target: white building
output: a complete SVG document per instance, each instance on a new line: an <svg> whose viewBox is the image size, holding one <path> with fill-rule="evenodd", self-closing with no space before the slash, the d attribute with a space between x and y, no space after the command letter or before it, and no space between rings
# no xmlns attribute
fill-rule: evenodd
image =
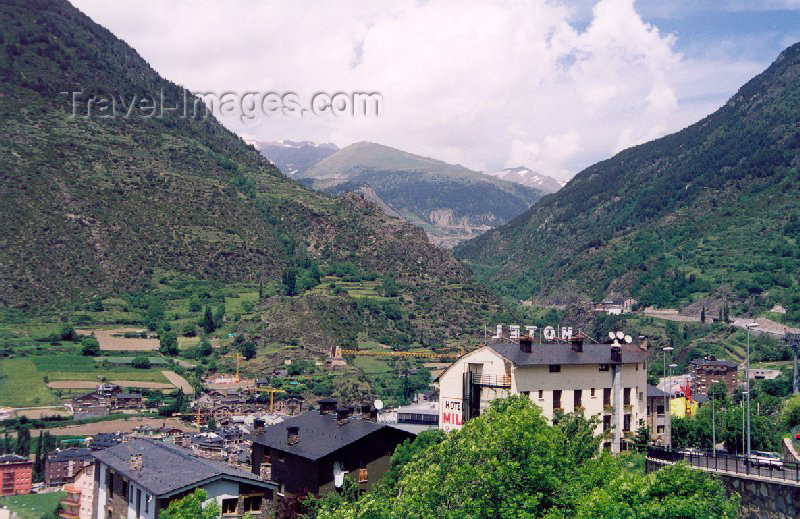
<svg viewBox="0 0 800 519"><path fill-rule="evenodd" d="M606 344L590 343L580 338L546 341L546 339L524 336L516 341L500 341L483 347L461 357L439 376L439 427L444 430L459 429L466 420L480 415L492 399L519 394L528 395L532 402L541 407L545 416L551 420L558 409L566 413L581 412L587 417L598 415L602 420L597 433L613 429L612 435L604 445L615 453L623 448L623 434L632 434L645 422L647 415L647 385L646 380L648 352L646 340L641 340L639 344L627 343L622 337Z"/></svg>

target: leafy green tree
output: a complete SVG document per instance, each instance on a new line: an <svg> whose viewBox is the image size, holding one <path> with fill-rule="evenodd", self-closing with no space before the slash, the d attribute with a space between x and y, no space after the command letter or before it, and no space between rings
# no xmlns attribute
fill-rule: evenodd
<svg viewBox="0 0 800 519"><path fill-rule="evenodd" d="M203 507L203 503L208 499L207 493L201 489L197 489L192 493L183 498L177 500L170 503L168 507L160 512L159 515L162 519L217 519L220 515L220 509L215 500L212 500L207 506Z"/></svg>
<svg viewBox="0 0 800 519"><path fill-rule="evenodd" d="M159 336L159 352L165 355L174 356L179 353L179 349L176 334L172 331L163 331Z"/></svg>
<svg viewBox="0 0 800 519"><path fill-rule="evenodd" d="M101 312L105 309L104 308L101 296L96 296L93 301L93 302L91 306L91 310L95 312Z"/></svg>
<svg viewBox="0 0 800 519"><path fill-rule="evenodd" d="M86 356L96 356L100 355L100 348L99 341L94 337L84 337L81 342L82 350L82 354Z"/></svg>
<svg viewBox="0 0 800 519"><path fill-rule="evenodd" d="M723 382L719 381L711 385L707 393L708 398L716 401L717 405L724 404L728 401L728 393L727 386Z"/></svg>
<svg viewBox="0 0 800 519"><path fill-rule="evenodd" d="M36 482L42 481L44 476L45 460L44 443L43 432L40 430L35 455L35 459L33 469L33 480Z"/></svg>
<svg viewBox="0 0 800 519"><path fill-rule="evenodd" d="M382 283L382 292L385 297L397 297L399 294L399 288L394 277L392 276L387 276Z"/></svg>
<svg viewBox="0 0 800 519"><path fill-rule="evenodd" d="M196 298L192 298L189 303L189 311L195 313L193 312L198 312L202 310L202 304L200 300Z"/></svg>
<svg viewBox="0 0 800 519"><path fill-rule="evenodd" d="M206 306L205 309L203 323L203 329L206 334L211 334L216 329L215 324L212 312L210 306Z"/></svg>
<svg viewBox="0 0 800 519"><path fill-rule="evenodd" d="M132 360L131 364L133 368L140 369L148 369L151 367L151 363L149 359L146 355L138 355Z"/></svg>
<svg viewBox="0 0 800 519"><path fill-rule="evenodd" d="M196 335L196 329L195 324L191 322L188 322L183 326L182 331L182 335L189 337L192 337Z"/></svg>
<svg viewBox="0 0 800 519"><path fill-rule="evenodd" d="M256 345L252 341L248 341L241 344L241 353L247 361L255 357L257 353Z"/></svg>
<svg viewBox="0 0 800 519"><path fill-rule="evenodd" d="M402 448L394 461L397 470L387 472L391 478L380 482L373 491L354 502L345 502L331 506L323 504L317 512L317 517L388 518L427 517L513 518L545 517L550 519L572 517L688 517L736 518L739 503L726 497L723 486L704 473L679 466L647 475L639 470L632 470L624 460L606 453L599 454L599 438L592 436L593 422L577 415L561 417L552 427L527 397L514 396L493 401L481 416L467 422L460 430L449 432L441 438L430 438L430 444L415 452L412 444Z"/></svg>
<svg viewBox="0 0 800 519"><path fill-rule="evenodd" d="M60 335L61 340L74 341L77 339L77 335L73 326L68 324L63 325L61 330Z"/></svg>
<svg viewBox="0 0 800 519"><path fill-rule="evenodd" d="M148 327L148 329L153 331L158 329L164 318L164 302L154 297L152 297L147 304L145 316L145 321Z"/></svg>

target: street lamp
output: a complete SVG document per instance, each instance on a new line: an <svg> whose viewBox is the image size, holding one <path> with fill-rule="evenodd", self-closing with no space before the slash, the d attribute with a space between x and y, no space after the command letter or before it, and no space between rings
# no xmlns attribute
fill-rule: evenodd
<svg viewBox="0 0 800 519"><path fill-rule="evenodd" d="M758 323L752 322L746 325L747 331L746 367L747 406L747 439L746 454L749 460L751 453L751 412L750 379L749 375L750 367L750 333L751 329L758 327Z"/></svg>
<svg viewBox="0 0 800 519"><path fill-rule="evenodd" d="M669 429L669 440L666 446L671 449L671 427L669 423L670 419L668 396L669 396L667 392L665 392L664 400L665 412L665 428ZM666 357L667 353L673 351L674 347L668 346L663 348L663 357L664 363L663 374L666 382L667 371L666 373Z"/></svg>

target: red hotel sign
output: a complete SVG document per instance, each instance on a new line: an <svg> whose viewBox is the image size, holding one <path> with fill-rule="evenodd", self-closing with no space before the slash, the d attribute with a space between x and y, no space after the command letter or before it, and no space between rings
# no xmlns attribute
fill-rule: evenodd
<svg viewBox="0 0 800 519"><path fill-rule="evenodd" d="M463 416L462 399L443 398L441 404L440 429L447 431L460 428L463 424Z"/></svg>

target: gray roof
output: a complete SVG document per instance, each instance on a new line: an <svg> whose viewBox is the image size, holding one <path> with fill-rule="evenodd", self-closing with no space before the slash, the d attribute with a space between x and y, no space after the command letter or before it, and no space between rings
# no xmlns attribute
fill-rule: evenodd
<svg viewBox="0 0 800 519"><path fill-rule="evenodd" d="M607 344L583 343L583 352L575 352L570 344L556 343L533 343L531 353L525 353L521 351L519 344L510 342L488 344L487 346L517 366L556 365L611 364L611 345ZM649 356L651 352L644 350L634 344L621 344L620 346L623 364L644 362Z"/></svg>
<svg viewBox="0 0 800 519"><path fill-rule="evenodd" d="M712 360L705 359L699 358L691 361L691 363L697 366L722 366L732 368L736 368L739 366L735 363L730 361Z"/></svg>
<svg viewBox="0 0 800 519"><path fill-rule="evenodd" d="M186 449L150 439L139 438L92 454L95 458L144 488L149 492L159 497L168 497L182 491L196 487L218 479L230 479L264 487L275 488L274 484L262 480L251 473L231 467L225 463L198 457ZM142 453L142 467L138 470L131 470L130 465L130 457L132 453Z"/></svg>
<svg viewBox="0 0 800 519"><path fill-rule="evenodd" d="M323 415L316 411L309 411L269 427L262 434L254 438L255 443L287 452L312 460L319 459L382 429L389 429L389 425L351 417L345 425L337 425L335 413ZM298 427L298 442L291 446L287 444L287 427Z"/></svg>
<svg viewBox="0 0 800 519"><path fill-rule="evenodd" d="M76 460L84 460L92 458L92 451L88 448L80 448L72 447L49 454L47 458L48 462L60 462Z"/></svg>
<svg viewBox="0 0 800 519"><path fill-rule="evenodd" d="M28 462L32 461L29 458L13 454L0 455L0 463L13 463Z"/></svg>
<svg viewBox="0 0 800 519"><path fill-rule="evenodd" d="M648 384L647 387L647 398L658 397L662 398L670 396L668 393L663 391L652 385Z"/></svg>

